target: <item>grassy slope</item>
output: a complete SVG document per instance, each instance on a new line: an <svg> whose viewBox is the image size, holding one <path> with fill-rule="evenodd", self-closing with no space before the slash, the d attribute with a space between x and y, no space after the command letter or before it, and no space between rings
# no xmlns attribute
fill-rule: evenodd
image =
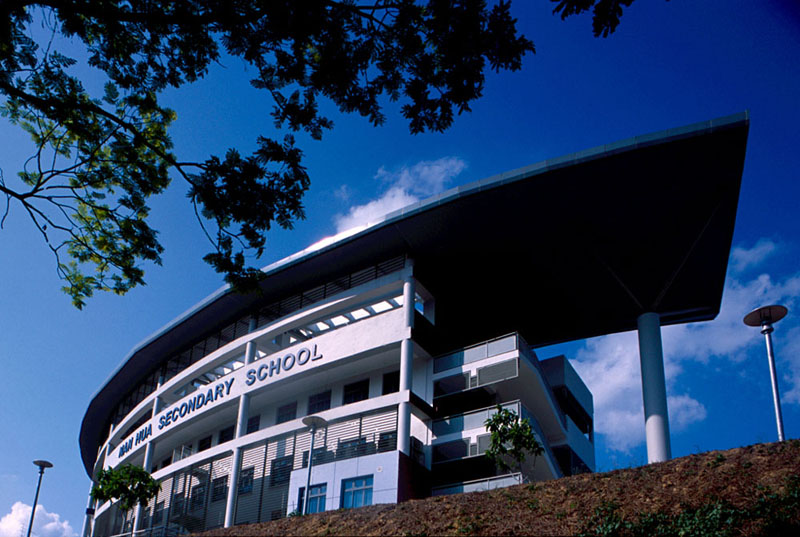
<svg viewBox="0 0 800 537"><path fill-rule="evenodd" d="M788 478L800 476L800 441L793 440L780 444L763 444L723 451L716 451L679 458L663 463L599 474L580 475L547 482L477 493L463 494L411 501L396 505L378 505L352 510L341 510L207 532L209 536L275 535L423 535L518 534L563 535L594 531L609 533L641 520L644 513L663 513L674 521L682 513L723 500L728 507L720 512L723 517L733 509L751 509L762 505L770 493L786 493ZM736 520L729 528L734 535L760 535L766 531L761 523ZM796 500L790 508L794 528L800 531L800 513ZM652 527L640 533L653 534Z"/></svg>

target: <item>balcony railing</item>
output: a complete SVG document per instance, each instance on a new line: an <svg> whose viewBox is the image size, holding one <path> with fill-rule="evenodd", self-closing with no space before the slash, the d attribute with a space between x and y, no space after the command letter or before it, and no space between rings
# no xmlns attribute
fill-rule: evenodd
<svg viewBox="0 0 800 537"><path fill-rule="evenodd" d="M497 412L497 406L482 409L437 420L432 423L432 431L435 437L439 437L454 433L472 429L485 428L485 422ZM501 405L503 409L509 409L520 415L519 401Z"/></svg>
<svg viewBox="0 0 800 537"><path fill-rule="evenodd" d="M431 496L436 496L470 492L491 490L516 485L522 483L522 478L520 473L506 475L476 480L450 485L434 487L431 492Z"/></svg>

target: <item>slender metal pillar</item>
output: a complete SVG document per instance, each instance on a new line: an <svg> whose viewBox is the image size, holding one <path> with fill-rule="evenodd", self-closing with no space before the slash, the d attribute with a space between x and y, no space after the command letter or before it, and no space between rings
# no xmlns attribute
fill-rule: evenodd
<svg viewBox="0 0 800 537"><path fill-rule="evenodd" d="M310 494L311 472L312 474L313 461L314 447L316 432L316 428L312 426L311 433L311 439L309 455L308 466L307 479L304 498L303 514L308 514L308 503Z"/></svg>
<svg viewBox="0 0 800 537"><path fill-rule="evenodd" d="M400 384L399 389L401 393L411 392L413 383L413 343L411 339L411 333L414 323L415 291L415 283L411 272L404 281L403 290L403 308L405 316L405 327L407 331L406 337L401 341L400 358ZM405 454L410 456L411 416L410 402L404 401L399 404L398 411L398 449ZM412 266L409 259L409 266Z"/></svg>
<svg viewBox="0 0 800 537"><path fill-rule="evenodd" d="M255 358L257 347L256 342L251 340L246 344L245 357L245 364L249 364L253 362ZM257 320L255 315L251 317L249 325L249 332L251 333L255 331L257 327Z"/></svg>
<svg viewBox="0 0 800 537"><path fill-rule="evenodd" d="M94 486L93 480L90 485L90 489L88 499L83 525L81 533L82 537L90 537L92 533L92 520L94 513L94 500L91 493Z"/></svg>
<svg viewBox="0 0 800 537"><path fill-rule="evenodd" d="M224 527L232 527L234 520L236 502L242 457L242 448L238 446L234 449L232 460L232 468L228 485L228 489L224 522ZM246 429L249 416L249 408L250 396L247 394L242 394L239 399L235 435L236 439L246 434ZM246 344L245 353L245 363L249 364L254 361L257 349L257 345L255 341L251 341ZM251 316L248 330L251 333L255 331L257 327L257 320L255 315Z"/></svg>
<svg viewBox="0 0 800 537"><path fill-rule="evenodd" d="M153 448L154 448L154 443L150 441L146 443L143 465L143 469L148 472L151 472ZM134 518L133 529L134 531L142 529L141 519L142 505L137 503L134 509Z"/></svg>
<svg viewBox="0 0 800 537"><path fill-rule="evenodd" d="M39 494L43 475L46 468L52 467L52 463L48 461L42 460L36 460L32 462L39 468L39 473L37 487L33 504L31 516L27 533L27 537L30 537L34 520L36 507L37 507L38 499Z"/></svg>
<svg viewBox="0 0 800 537"><path fill-rule="evenodd" d="M238 490L238 485L242 456L242 448L237 446L234 450L232 460L232 468L230 476L231 478L228 484L228 490L224 523L224 527L231 527L234 522L234 518L236 501L236 497Z"/></svg>
<svg viewBox="0 0 800 537"><path fill-rule="evenodd" d="M785 439L780 401L778 383L771 334L774 330L771 323L766 322L762 324L761 333L765 335L772 388L773 398L778 436L778 440L782 443Z"/></svg>
<svg viewBox="0 0 800 537"><path fill-rule="evenodd" d="M641 314L637 319L643 396L648 463L665 461L671 458L670 438L664 367L659 314L652 312Z"/></svg>

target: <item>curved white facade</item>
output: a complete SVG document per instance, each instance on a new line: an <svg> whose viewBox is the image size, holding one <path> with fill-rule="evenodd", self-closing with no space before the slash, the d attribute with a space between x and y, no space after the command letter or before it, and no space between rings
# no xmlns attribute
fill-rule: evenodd
<svg viewBox="0 0 800 537"><path fill-rule="evenodd" d="M510 334L438 357L426 348L435 336L435 298L415 276L413 262L403 256L362 269L340 292L329 292L288 314L265 321L263 309L225 326L247 326L247 330L167 378L162 373L154 389L125 413L102 440L92 472L128 463L145 467L163 484L159 495L138 513L123 513L110 503L96 506L85 531L96 536L142 531L146 533L185 532L274 519L299 510L305 500L311 432L301 419L312 414L325 420L316 431L309 497L310 512L375 503L392 503L415 497L506 485L524 478L547 479L593 468L594 454L591 433L592 397L563 357L540 362L519 336ZM546 449L545 456L524 470L527 475L499 475L482 454L488 444L483 423L498 403L507 406L530 420ZM121 394L119 405L129 404L130 394Z"/></svg>

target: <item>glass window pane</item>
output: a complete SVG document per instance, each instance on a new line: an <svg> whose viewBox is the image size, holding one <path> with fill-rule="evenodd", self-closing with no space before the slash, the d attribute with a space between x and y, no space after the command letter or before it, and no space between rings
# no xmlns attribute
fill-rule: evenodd
<svg viewBox="0 0 800 537"><path fill-rule="evenodd" d="M510 336L494 341L490 342L488 345L488 356L494 356L503 353L511 351L516 349L516 335L510 335Z"/></svg>

